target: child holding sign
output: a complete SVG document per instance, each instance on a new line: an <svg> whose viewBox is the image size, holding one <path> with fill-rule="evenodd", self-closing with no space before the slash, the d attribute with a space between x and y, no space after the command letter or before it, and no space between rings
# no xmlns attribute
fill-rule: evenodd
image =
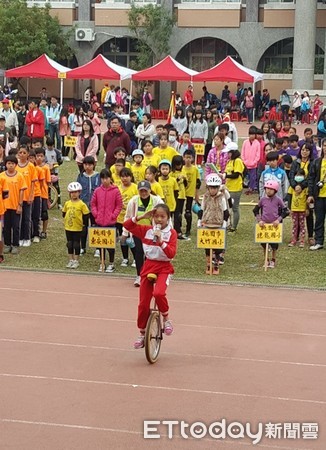
<svg viewBox="0 0 326 450"><path fill-rule="evenodd" d="M279 183L275 180L266 181L264 185L265 195L254 208L253 212L260 227L264 228L266 224L273 224L274 227L276 227L281 223L283 218L287 216L286 208L283 201L280 197L276 196L279 189ZM276 258L276 253L278 248L278 244L271 244L272 252L272 259L268 263L267 267L271 268L271 269L275 268ZM266 249L266 243L261 244L264 250L264 256Z"/></svg>
<svg viewBox="0 0 326 450"><path fill-rule="evenodd" d="M217 174L210 174L206 180L207 192L204 194L201 206L202 208L198 215L200 219L198 225L203 227L212 228L226 228L226 224L229 217L229 213L226 199L224 194L221 190L222 180ZM213 260L211 261L211 249L205 249L207 265L206 274L211 274L211 264L213 264L213 269L212 273L215 275L219 275L219 262L220 254L223 253L224 249L218 250L213 250Z"/></svg>

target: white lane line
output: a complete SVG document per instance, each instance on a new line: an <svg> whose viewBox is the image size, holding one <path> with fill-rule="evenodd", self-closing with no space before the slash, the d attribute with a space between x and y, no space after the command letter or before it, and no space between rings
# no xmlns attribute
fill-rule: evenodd
<svg viewBox="0 0 326 450"><path fill-rule="evenodd" d="M128 388L136 388L148 390L155 390L192 393L197 394L206 394L211 395L259 399L300 403L322 405L326 405L326 401L305 399L301 399L285 397L279 397L259 395L240 393L196 389L149 385L134 384L128 383L113 382L97 380L89 380L58 377L53 377L33 375L0 373L0 377L9 378L31 379L36 380L42 380L63 382L78 383L93 384L95 385L110 386Z"/></svg>
<svg viewBox="0 0 326 450"><path fill-rule="evenodd" d="M326 310L311 309L299 308L294 308L278 306L271 306L253 305L230 303L224 303L205 301L187 300L183 300L170 298L170 302L176 303L187 304L209 305L216 306L224 306L232 308L248 308L253 309L289 311L293 312L316 313L320 313L325 314ZM43 290L25 289L5 287L0 287L0 291L3 290L10 291L27 292L39 294L58 294L74 296L81 297L90 297L105 298L106 300L109 298L113 298L129 300L138 300L138 296L125 296L106 294L101 294L80 292L60 291Z"/></svg>
<svg viewBox="0 0 326 450"><path fill-rule="evenodd" d="M194 358L211 359L226 360L248 362L259 363L274 364L291 365L300 366L315 367L326 368L326 364L309 363L301 362L289 361L269 360L250 358L236 357L232 357L216 355L194 354L189 353L171 352L162 351L161 353L168 356L173 356ZM61 347L76 348L98 350L102 350L122 352L130 352L134 353L135 350L130 348L122 348L114 347L100 346L77 344L65 343L51 342L27 340L15 339L10 339L0 338L0 342L17 343L36 345L55 346Z"/></svg>
<svg viewBox="0 0 326 450"><path fill-rule="evenodd" d="M305 333L293 332L280 331L268 330L244 329L236 327L225 327L205 325L187 324L178 323L178 327L179 326L194 328L213 329L231 331L239 332L271 334L276 334L296 336L316 337L320 337L324 338L326 335L322 334ZM39 316L59 318L68 319L87 320L104 321L110 322L133 323L136 321L128 319L106 318L93 317L83 316L65 315L42 313L28 312L5 310L0 310L0 314L28 315L35 316Z"/></svg>
<svg viewBox="0 0 326 450"><path fill-rule="evenodd" d="M134 431L130 430L109 428L89 426L84 425L70 424L55 423L51 422L35 421L31 421L15 419L4 418L0 418L0 422L4 423L28 425L41 426L54 427L74 429L96 431L127 434L138 435L143 437L143 432ZM280 450L296 450L292 447L274 446L263 444L258 444L256 448L264 448ZM236 444L234 441L229 441L223 440L223 444L249 446L252 447L252 443L248 442L239 442L239 439ZM187 440L197 441L198 439L189 436ZM213 442L213 439L204 438L200 441L208 441ZM160 436L166 438L169 436L160 432L159 432ZM173 435L173 438L181 439L181 436ZM313 450L306 448L300 448L300 450ZM136 445L134 442L134 446Z"/></svg>

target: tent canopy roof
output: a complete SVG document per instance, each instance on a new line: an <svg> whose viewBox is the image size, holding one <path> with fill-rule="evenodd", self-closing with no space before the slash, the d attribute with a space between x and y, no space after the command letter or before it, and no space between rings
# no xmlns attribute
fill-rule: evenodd
<svg viewBox="0 0 326 450"><path fill-rule="evenodd" d="M100 54L94 58L94 59L83 65L72 70L67 74L67 78L72 79L99 79L118 80L122 80L130 78L136 71L118 65L105 58L103 55Z"/></svg>
<svg viewBox="0 0 326 450"><path fill-rule="evenodd" d="M30 78L58 78L58 73L68 73L71 69L63 66L50 58L45 54L44 54L39 57L33 61L25 65L15 68L4 71L7 78L23 78L21 77Z"/></svg>
<svg viewBox="0 0 326 450"><path fill-rule="evenodd" d="M172 81L191 81L198 72L190 69L184 66L178 62L170 56L166 56L163 60L151 67L147 69L142 70L131 76L133 80L147 80Z"/></svg>
<svg viewBox="0 0 326 450"><path fill-rule="evenodd" d="M251 69L247 68L236 61L232 57L228 56L222 61L218 64L213 67L198 74L194 76L193 81L214 81L237 82L252 82L254 83L258 81L263 80L263 74L262 74Z"/></svg>

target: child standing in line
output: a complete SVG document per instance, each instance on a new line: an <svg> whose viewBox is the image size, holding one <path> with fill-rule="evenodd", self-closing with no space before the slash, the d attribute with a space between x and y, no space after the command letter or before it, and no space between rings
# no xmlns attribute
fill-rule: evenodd
<svg viewBox="0 0 326 450"><path fill-rule="evenodd" d="M32 205L32 217L31 215L32 223L32 231L31 235L33 243L40 243L40 230L41 208L41 183L43 183L44 178L45 174L41 167L36 165L36 155L34 150L30 150L29 157L29 161L35 166L36 174L37 178L34 184L34 199Z"/></svg>
<svg viewBox="0 0 326 450"><path fill-rule="evenodd" d="M51 175L51 182L56 189L58 193L58 209L62 209L61 200L61 194L59 182L59 166L63 164L63 159L61 151L60 151L54 147L54 141L52 138L48 137L46 140L45 157L46 161L49 166Z"/></svg>
<svg viewBox="0 0 326 450"><path fill-rule="evenodd" d="M201 206L201 210L198 216L200 218L198 225L203 227L212 228L226 228L226 225L229 218L229 212L225 194L221 191L222 181L220 177L216 174L210 174L206 180L207 192L204 194ZM213 261L210 261L210 249L205 249L206 257L206 264L207 262L206 274L210 274L210 265L213 264L213 275L219 275L219 266L220 256L225 250L213 250Z"/></svg>
<svg viewBox="0 0 326 450"><path fill-rule="evenodd" d="M120 159L124 159L125 161L124 167L131 169L131 164L127 161L126 160L126 150L122 147L118 147L114 149L114 156L115 160ZM113 177L116 175L115 167L114 163L110 168L111 173Z"/></svg>
<svg viewBox="0 0 326 450"><path fill-rule="evenodd" d="M179 240L187 240L182 233L182 215L185 201L186 197L186 191L187 181L185 176L182 172L182 170L184 163L183 159L181 155L177 156L174 156L172 160L172 169L171 176L177 180L179 191L178 197L176 203L176 207L174 217L174 227L177 232Z"/></svg>
<svg viewBox="0 0 326 450"><path fill-rule="evenodd" d="M187 150L191 150L193 154L193 158L195 159L195 150L190 140L190 134L188 130L186 130L182 135L181 139L181 143L179 148L179 152L181 156L183 156L185 151Z"/></svg>
<svg viewBox="0 0 326 450"><path fill-rule="evenodd" d="M260 227L264 227L266 223L267 224L273 224L274 227L277 227L282 221L285 216L286 218L285 206L282 199L276 195L279 189L279 183L275 180L270 180L265 182L264 186L265 194L266 196L260 199L259 203L254 207L253 212ZM268 267L272 269L275 268L276 260L276 253L278 249L278 244L270 244L272 249L272 259L268 263ZM266 244L261 244L264 250L264 257L265 255Z"/></svg>
<svg viewBox="0 0 326 450"><path fill-rule="evenodd" d="M121 267L128 267L129 261L128 251L129 249L127 243L127 237L122 235L123 229L123 224L125 217L127 206L131 198L138 194L137 186L134 182L133 174L129 168L124 168L120 171L121 185L119 188L122 199L122 208L117 219L117 224L116 224L119 236L121 237L120 241L123 258L121 265Z"/></svg>
<svg viewBox="0 0 326 450"><path fill-rule="evenodd" d="M169 284L170 278L174 271L171 261L176 256L177 246L177 236L176 231L172 229L169 223L170 215L169 208L164 204L158 204L153 210L146 212L142 215L134 217L123 223L124 228L141 240L143 244L146 258L141 272L140 291L138 310L138 318L137 323L140 333L140 335L134 343L134 349L144 348L145 329L150 312L150 305L151 299L153 296L163 317L163 322L164 332L167 336L173 334L173 326L169 316L169 306L166 294L166 289ZM154 221L154 227L151 225L138 225L137 222L145 219ZM157 279L155 286L146 276L151 273L157 275Z"/></svg>
<svg viewBox="0 0 326 450"><path fill-rule="evenodd" d="M174 213L176 208L176 206L179 192L179 188L176 179L170 176L171 168L171 164L169 160L162 159L160 163L159 168L160 174L159 179L159 183L163 191L164 199L165 202L169 208L172 217Z"/></svg>
<svg viewBox="0 0 326 450"><path fill-rule="evenodd" d="M143 151L139 149L135 149L132 153L132 158L134 163L131 167L131 171L134 179L134 182L137 184L145 179L145 172L146 168L142 163L144 156L144 155Z"/></svg>
<svg viewBox="0 0 326 450"><path fill-rule="evenodd" d="M35 167L29 160L29 149L25 146L21 146L18 152L18 164L16 168L17 171L22 174L25 180L26 188L24 191L20 230L20 237L19 244L20 246L29 247L31 244L31 225L32 205L34 198L34 193L35 183L38 179Z"/></svg>
<svg viewBox="0 0 326 450"><path fill-rule="evenodd" d="M168 137L166 133L162 133L160 136L159 141L159 146L153 149L153 153L159 157L160 161L164 159L165 160L169 160L171 164L173 156L177 156L179 153L172 147L168 146Z"/></svg>
<svg viewBox="0 0 326 450"><path fill-rule="evenodd" d="M287 245L291 247L295 246L298 237L300 242L299 245L300 248L304 248L305 234L305 224L307 212L310 213L307 209L307 200L308 192L307 183L305 179L306 175L304 169L299 169L294 177L296 185L292 191L291 207L292 229L292 235L291 242Z"/></svg>
<svg viewBox="0 0 326 450"><path fill-rule="evenodd" d="M101 185L94 192L91 202L91 212L95 220L96 225L100 227L115 227L118 215L120 214L122 207L122 198L120 193L118 187L113 184L112 176L110 170L104 168L100 173ZM115 249L108 249L109 257L109 263L106 272L111 273L115 271L114 263ZM101 264L98 272L102 272L102 269L106 269Z"/></svg>
<svg viewBox="0 0 326 450"><path fill-rule="evenodd" d="M162 188L160 184L157 180L158 176L158 169L154 166L148 166L145 172L145 179L150 182L151 188L151 192L156 195L159 196L164 202L164 194Z"/></svg>
<svg viewBox="0 0 326 450"><path fill-rule="evenodd" d="M188 239L190 239L191 228L192 224L192 206L194 198L199 204L198 191L201 185L201 181L199 172L198 167L193 164L193 154L191 150L186 150L183 155L184 163L182 170L183 175L185 176L187 181L186 192L185 221L186 219L186 232L184 236Z"/></svg>
<svg viewBox="0 0 326 450"><path fill-rule="evenodd" d="M225 147L224 140L225 137L223 133L219 132L214 135L213 142L214 145L209 152L207 156L206 164L205 169L205 178L212 173L214 173L213 169L208 164L213 164L219 172L224 172L228 159L228 153L222 151Z"/></svg>
<svg viewBox="0 0 326 450"><path fill-rule="evenodd" d="M80 195L80 199L84 202L89 210L92 197L94 193L95 189L99 187L101 183L99 173L94 170L96 162L94 156L86 156L83 161L83 166L84 172L79 174L77 178L77 182L82 186L82 190ZM83 229L81 240L81 248L80 253L81 255L86 253L86 245L88 233L88 226L95 226L95 220L91 213L89 215L89 219L86 226Z"/></svg>
<svg viewBox="0 0 326 450"><path fill-rule="evenodd" d="M10 155L5 158L6 171L1 173L0 177L4 179L8 191L8 195L4 202L5 209L4 216L4 226L3 230L4 234L4 253L18 254L20 231L20 226L23 204L24 192L27 188L24 176L16 170L18 164L18 160L15 155Z"/></svg>
<svg viewBox="0 0 326 450"><path fill-rule="evenodd" d="M159 155L153 153L153 146L152 142L148 140L144 140L142 143L141 148L144 153L144 157L142 163L145 168L149 167L150 166L158 167L160 160L160 159Z"/></svg>
<svg viewBox="0 0 326 450"><path fill-rule="evenodd" d="M266 162L269 167L262 172L259 183L259 193L260 199L266 195L266 191L264 187L266 182L272 180L277 181L279 185L279 189L277 191L277 195L283 200L285 199L288 192L289 182L285 171L278 166L279 156L277 152L273 151L266 154Z"/></svg>
<svg viewBox="0 0 326 450"><path fill-rule="evenodd" d="M67 241L68 257L69 259L66 268L75 269L79 268L79 260L81 245L82 229L87 226L88 222L89 209L85 203L80 198L80 194L82 190L81 184L77 182L73 182L68 185L68 191L70 199L66 201L62 210Z"/></svg>
<svg viewBox="0 0 326 450"><path fill-rule="evenodd" d="M117 158L119 159L116 159L115 164L110 168L115 169L111 171L112 176L112 180L115 185L119 188L120 188L122 183L121 181L120 174L121 170L125 167L126 162L125 159L121 158Z"/></svg>
<svg viewBox="0 0 326 450"><path fill-rule="evenodd" d="M49 166L45 162L45 150L42 148L36 148L35 152L36 158L36 165L40 167L43 172L42 179L40 184L41 190L41 210L42 230L40 234L40 239L47 239L48 215L48 210L49 190L49 186L51 183L51 177L50 170Z"/></svg>
<svg viewBox="0 0 326 450"><path fill-rule="evenodd" d="M5 178L0 176L0 223L1 231L2 231L3 226L4 222L4 215L6 210L4 201L8 196L9 192L7 187L6 180ZM4 257L3 252L4 248L3 241L2 233L1 233L0 246L0 263L4 262Z"/></svg>
<svg viewBox="0 0 326 450"><path fill-rule="evenodd" d="M257 170L258 164L260 160L260 153L261 147L259 143L256 138L256 127L252 125L249 129L249 138L244 141L242 147L241 154L241 158L243 162L247 168L249 172L249 188L246 194L250 194L257 190Z"/></svg>

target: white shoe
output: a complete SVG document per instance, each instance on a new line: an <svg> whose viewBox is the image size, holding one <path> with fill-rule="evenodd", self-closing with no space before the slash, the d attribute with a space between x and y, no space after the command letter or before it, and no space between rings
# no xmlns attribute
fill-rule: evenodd
<svg viewBox="0 0 326 450"><path fill-rule="evenodd" d="M19 240L19 246L22 247L24 243L24 241L23 240Z"/></svg>
<svg viewBox="0 0 326 450"><path fill-rule="evenodd" d="M36 236L33 238L33 243L39 243L40 241L40 237Z"/></svg>
<svg viewBox="0 0 326 450"><path fill-rule="evenodd" d="M121 263L121 267L128 267L128 259L123 259Z"/></svg>
<svg viewBox="0 0 326 450"><path fill-rule="evenodd" d="M67 156L66 156L62 158L64 159L62 160L69 162L70 160L71 159Z"/></svg>
<svg viewBox="0 0 326 450"><path fill-rule="evenodd" d="M84 255L85 253L85 249L81 249L80 251L80 255Z"/></svg>
<svg viewBox="0 0 326 450"><path fill-rule="evenodd" d="M74 260L71 260L67 263L66 268L73 268Z"/></svg>
<svg viewBox="0 0 326 450"><path fill-rule="evenodd" d="M131 265L131 267L136 268L136 264L135 260L134 260Z"/></svg>
<svg viewBox="0 0 326 450"><path fill-rule="evenodd" d="M98 249L96 249L94 253L94 257L99 258L100 258L100 250Z"/></svg>
<svg viewBox="0 0 326 450"><path fill-rule="evenodd" d="M323 249L323 245L319 244L316 244L312 246L311 245L309 249L313 251Z"/></svg>
<svg viewBox="0 0 326 450"><path fill-rule="evenodd" d="M136 276L134 283L135 288L136 287L140 287L140 276Z"/></svg>
<svg viewBox="0 0 326 450"><path fill-rule="evenodd" d="M100 264L98 272L105 272L105 263L103 267L102 264Z"/></svg>
<svg viewBox="0 0 326 450"><path fill-rule="evenodd" d="M112 264L110 263L107 268L106 271L106 273L111 273L115 271L115 269L114 264Z"/></svg>
<svg viewBox="0 0 326 450"><path fill-rule="evenodd" d="M61 210L63 209L63 206L60 204L58 204L58 209Z"/></svg>
<svg viewBox="0 0 326 450"><path fill-rule="evenodd" d="M31 246L31 240L24 240L22 245L23 247L27 247Z"/></svg>
<svg viewBox="0 0 326 450"><path fill-rule="evenodd" d="M79 262L76 260L74 260L71 267L73 269L77 269L79 266Z"/></svg>

